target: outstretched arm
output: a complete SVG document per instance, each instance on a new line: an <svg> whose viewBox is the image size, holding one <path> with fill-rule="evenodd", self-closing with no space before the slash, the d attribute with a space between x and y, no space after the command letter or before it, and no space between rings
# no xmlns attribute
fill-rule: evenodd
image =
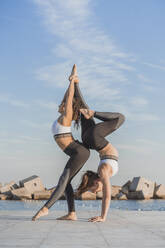
<svg viewBox="0 0 165 248"><path fill-rule="evenodd" d="M111 198L111 186L110 182L109 175L102 175L101 178L101 180L103 184L103 193L102 204L101 217L105 222L105 220L107 216L110 204Z"/></svg>
<svg viewBox="0 0 165 248"><path fill-rule="evenodd" d="M77 67L74 63L71 74L69 77L69 79L70 83L72 79L74 79L75 85L79 82L77 75ZM64 104L62 105L65 106L65 104L68 94L68 90L70 86L69 86L66 91L64 95L63 99L60 105Z"/></svg>
<svg viewBox="0 0 165 248"><path fill-rule="evenodd" d="M102 215L93 217L88 221L95 222L104 222L106 219L108 212L111 200L111 189L109 169L106 164L104 165L102 165L99 171L99 175L102 183L103 185L103 190L102 207L101 214Z"/></svg>
<svg viewBox="0 0 165 248"><path fill-rule="evenodd" d="M70 83L68 88L65 94L61 105L63 105L60 107L64 108L64 113L59 117L59 121L65 126L65 125L67 126L71 125L73 112L72 104L74 95L74 84L77 84L79 80L78 81L77 73L77 69L75 64L72 69L71 75L70 75L69 79Z"/></svg>
<svg viewBox="0 0 165 248"><path fill-rule="evenodd" d="M71 125L73 112L72 104L74 93L74 80L73 78L70 82L69 87L67 91L66 100L64 106L64 112L60 118L61 121L64 126L69 126Z"/></svg>

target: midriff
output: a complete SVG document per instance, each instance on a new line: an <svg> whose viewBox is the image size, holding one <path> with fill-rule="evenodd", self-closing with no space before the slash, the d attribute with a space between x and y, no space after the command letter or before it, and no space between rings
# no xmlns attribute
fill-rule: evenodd
<svg viewBox="0 0 165 248"><path fill-rule="evenodd" d="M116 148L111 144L109 144L111 143L107 144L104 148L99 151L100 157L107 155L112 155L118 157L118 152Z"/></svg>
<svg viewBox="0 0 165 248"><path fill-rule="evenodd" d="M70 137L55 137L55 140L59 147L63 150L65 150L65 148L69 146L71 142L72 143L74 140L72 136L68 136Z"/></svg>

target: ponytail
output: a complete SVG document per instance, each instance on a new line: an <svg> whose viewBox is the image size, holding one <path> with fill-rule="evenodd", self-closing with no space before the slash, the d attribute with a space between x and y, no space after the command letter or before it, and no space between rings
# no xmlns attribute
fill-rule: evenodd
<svg viewBox="0 0 165 248"><path fill-rule="evenodd" d="M89 187L93 186L95 180L99 179L99 177L98 173L88 170L89 171L86 171L82 177L81 182L78 188L77 189L77 194L78 196L82 194L83 192L87 191Z"/></svg>

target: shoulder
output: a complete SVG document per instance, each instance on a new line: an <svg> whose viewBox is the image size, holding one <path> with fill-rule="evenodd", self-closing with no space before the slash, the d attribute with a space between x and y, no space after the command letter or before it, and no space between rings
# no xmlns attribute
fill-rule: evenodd
<svg viewBox="0 0 165 248"><path fill-rule="evenodd" d="M71 126L72 120L71 119L66 117L65 115L61 115L58 119L57 121L59 121L57 122L64 126Z"/></svg>
<svg viewBox="0 0 165 248"><path fill-rule="evenodd" d="M100 177L104 177L108 175L109 173L109 165L107 163L103 163L99 166L98 171Z"/></svg>

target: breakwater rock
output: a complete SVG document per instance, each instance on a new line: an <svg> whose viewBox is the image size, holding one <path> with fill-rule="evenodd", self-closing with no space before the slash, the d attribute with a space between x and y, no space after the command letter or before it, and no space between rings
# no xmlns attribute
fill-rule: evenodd
<svg viewBox="0 0 165 248"><path fill-rule="evenodd" d="M4 185L0 184L0 200L23 200L27 199L36 200L48 200L55 188L55 187L50 189L46 189L39 176L33 175L33 176L20 180L18 184L14 181L12 181ZM122 186L112 185L111 188L111 198L118 200L127 200L131 199L132 200L161 199L165 199L165 185L157 185L156 183L142 177L134 177L133 179L128 181ZM89 192L91 191L87 191L78 196L75 191L75 199L84 200L91 200L102 199L103 195L102 191L95 193ZM64 195L59 199L65 199L65 195Z"/></svg>

